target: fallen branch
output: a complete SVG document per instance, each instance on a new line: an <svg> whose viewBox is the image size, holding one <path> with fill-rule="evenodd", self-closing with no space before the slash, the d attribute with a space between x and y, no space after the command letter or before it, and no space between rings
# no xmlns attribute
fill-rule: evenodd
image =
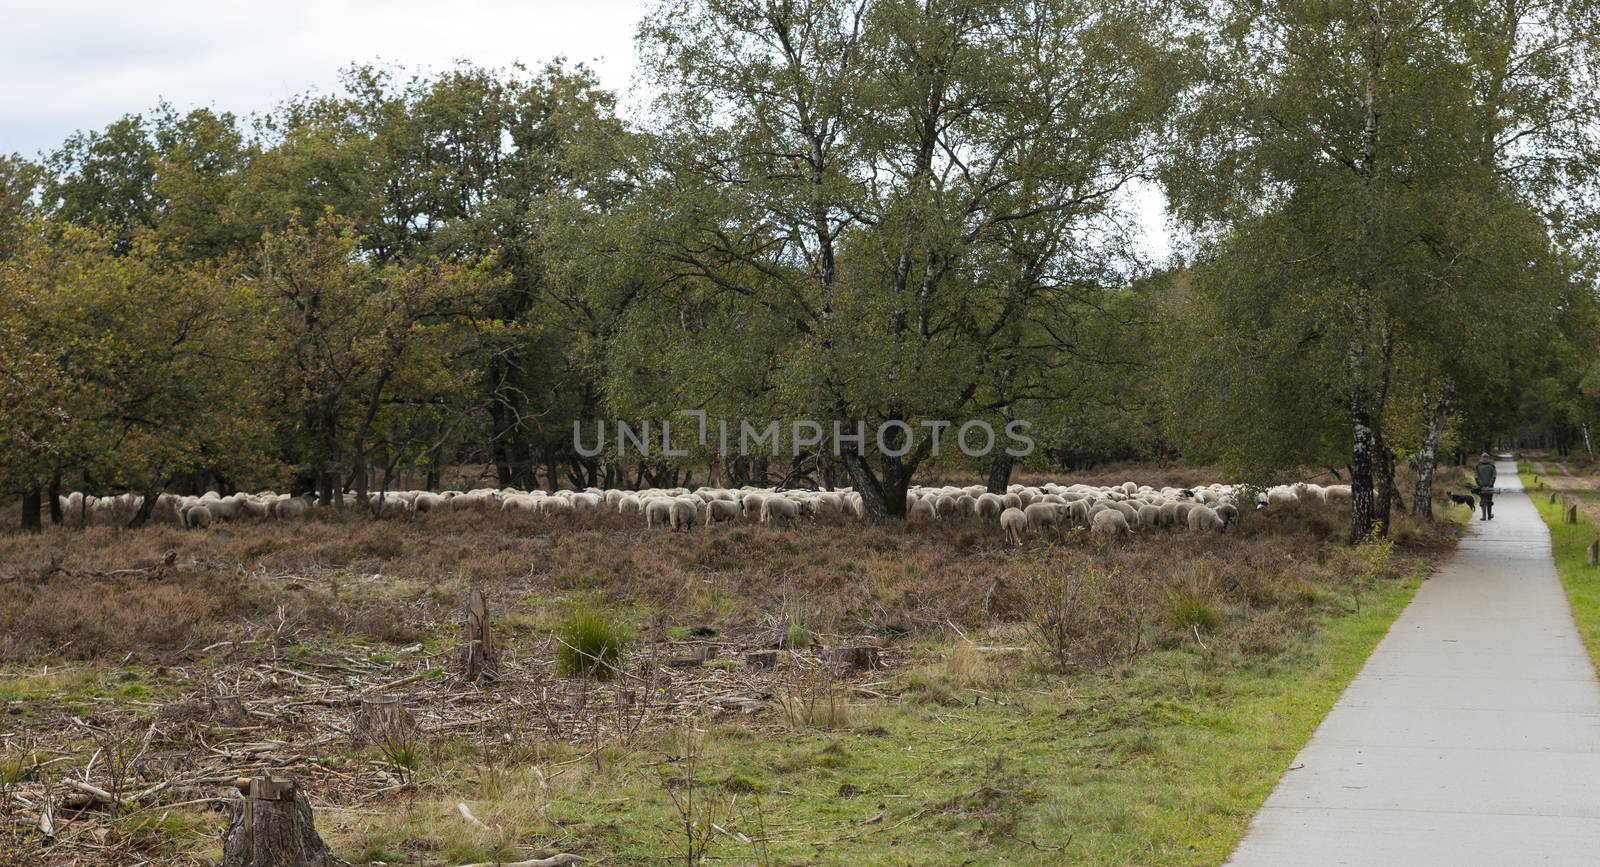
<svg viewBox="0 0 1600 867"><path fill-rule="evenodd" d="M579 863L583 860L578 856L568 853L562 853L548 858L527 860L515 862L477 862L472 864L460 865L460 867L562 867L573 864Z"/></svg>

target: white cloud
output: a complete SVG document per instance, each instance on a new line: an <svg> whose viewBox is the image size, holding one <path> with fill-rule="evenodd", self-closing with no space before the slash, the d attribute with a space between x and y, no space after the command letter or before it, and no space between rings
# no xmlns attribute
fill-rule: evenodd
<svg viewBox="0 0 1600 867"><path fill-rule="evenodd" d="M30 156L55 148L74 131L101 128L124 114L146 110L164 98L180 110L206 105L243 116L268 110L284 99L311 90L336 89L339 70L355 63L380 61L414 70L444 68L459 60L496 68L519 62L535 67L559 55L592 66L605 86L624 94L636 67L634 36L648 0L273 0L157 0L146 2L0 0L0 148ZM1145 187L1131 193L1143 250L1156 261L1169 255L1162 197L1154 187Z"/></svg>
<svg viewBox="0 0 1600 867"><path fill-rule="evenodd" d="M207 105L242 115L267 110L289 96L314 88L328 91L336 87L338 70L353 63L379 60L410 68L442 68L462 59L489 67L520 62L536 66L558 55L593 66L607 87L624 90L634 67L633 33L645 8L645 0L455 0L446 4L431 0L291 0L229 4L183 0L137 3L96 1L47 4L5 0L0 15L6 26L0 54L0 77L6 96L0 100L0 151L31 155L54 147L75 130L100 128L123 114L145 110L164 98L181 109Z"/></svg>

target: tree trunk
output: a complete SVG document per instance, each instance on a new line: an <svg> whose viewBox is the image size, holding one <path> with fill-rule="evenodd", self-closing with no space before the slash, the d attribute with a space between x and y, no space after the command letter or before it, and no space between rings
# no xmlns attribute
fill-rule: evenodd
<svg viewBox="0 0 1600 867"><path fill-rule="evenodd" d="M1350 467L1352 496L1350 541L1357 543L1367 538L1372 529L1374 514L1373 480L1374 436L1367 414L1358 397L1352 397L1353 438L1352 458Z"/></svg>
<svg viewBox="0 0 1600 867"><path fill-rule="evenodd" d="M140 507L128 525L128 529L138 529L143 527L148 523L153 511L159 500L160 488L154 488L145 490Z"/></svg>
<svg viewBox="0 0 1600 867"><path fill-rule="evenodd" d="M42 500L42 495L39 487L33 487L23 492L21 506L21 530L28 532L42 532L41 514Z"/></svg>
<svg viewBox="0 0 1600 867"><path fill-rule="evenodd" d="M336 858L316 833L311 808L306 798L297 791L292 781L267 777L253 777L249 782L249 794L231 804L228 828L225 834L222 867L334 867L345 863Z"/></svg>
<svg viewBox="0 0 1600 867"><path fill-rule="evenodd" d="M1431 521L1433 517L1432 504L1432 492L1438 461L1438 448L1448 422L1453 402L1453 382L1446 380L1442 386L1438 399L1430 406L1426 395L1424 401L1423 435L1417 461L1417 475L1413 495L1412 512L1414 516Z"/></svg>
<svg viewBox="0 0 1600 867"><path fill-rule="evenodd" d="M1387 536L1391 526L1394 504L1398 497L1394 477L1394 465L1393 454L1381 432L1374 431L1374 453L1375 491L1373 517L1374 528L1380 536Z"/></svg>
<svg viewBox="0 0 1600 867"><path fill-rule="evenodd" d="M61 473L59 469L53 473L51 482L48 490L50 519L52 524L58 526L62 524L63 520L60 491L61 485Z"/></svg>
<svg viewBox="0 0 1600 867"><path fill-rule="evenodd" d="M987 482L987 489L989 493L1004 495L1007 491L1015 461L1013 457L1000 449L993 457Z"/></svg>

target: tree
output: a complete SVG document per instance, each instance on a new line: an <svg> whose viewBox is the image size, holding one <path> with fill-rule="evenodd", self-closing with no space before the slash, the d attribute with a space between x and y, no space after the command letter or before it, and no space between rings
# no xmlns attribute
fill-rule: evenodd
<svg viewBox="0 0 1600 867"><path fill-rule="evenodd" d="M1150 137L1179 85L1160 19L1140 4L947 2L929 4L829 0L777 5L741 0L684 0L661 6L643 28L648 64L664 95L658 126L661 167L651 191L665 215L656 247L682 293L661 303L692 302L707 318L666 336L681 341L719 320L755 324L774 375L761 384L784 417L907 427L1004 410L996 373L1020 364L1023 351L1060 352L1055 340L1018 340L1024 320L1048 328L1050 310L1099 289L1118 256L1117 197L1150 163ZM873 515L901 515L915 469L931 454L931 436L912 443L893 433L885 449L848 446L843 456L852 482Z"/></svg>
<svg viewBox="0 0 1600 867"><path fill-rule="evenodd" d="M431 258L378 264L360 256L352 223L329 213L307 226L295 224L266 237L249 272L258 305L256 345L262 370L270 371L279 441L302 472L297 488L315 490L321 503L341 504L347 483L352 485L365 506L370 453L379 440L390 453L389 470L404 451L437 426L420 423L452 410L459 411L475 357L477 313L496 283L485 263L453 263Z"/></svg>
<svg viewBox="0 0 1600 867"><path fill-rule="evenodd" d="M1385 424L1398 388L1425 389L1422 432L1421 493L1429 491L1439 436L1484 346L1462 335L1498 330L1502 310L1524 309L1534 318L1551 309L1548 292L1530 298L1529 261L1552 261L1548 228L1531 211L1530 184L1558 162L1545 134L1574 121L1536 122L1572 87L1571 68L1556 68L1512 54L1511 67L1538 70L1511 101L1486 81L1479 6L1447 0L1344 0L1315 5L1220 4L1206 83L1195 95L1167 179L1175 210L1199 236L1196 288L1204 326L1186 330L1222 374L1211 389L1178 369L1174 382L1201 387L1191 443L1232 463L1269 471L1331 460L1333 448L1347 451L1353 491L1351 537L1356 540L1387 526L1394 492L1392 428ZM1502 157L1534 148L1511 169ZM1528 99L1542 82L1549 99ZM1248 420L1237 443L1222 444Z"/></svg>

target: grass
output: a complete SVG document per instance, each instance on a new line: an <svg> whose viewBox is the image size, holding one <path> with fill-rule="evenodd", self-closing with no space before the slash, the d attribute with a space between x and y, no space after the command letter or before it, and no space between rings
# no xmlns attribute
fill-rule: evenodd
<svg viewBox="0 0 1600 867"><path fill-rule="evenodd" d="M599 680L609 680L616 670L626 642L619 627L594 612L578 612L563 628L557 657L559 670L566 676L589 676Z"/></svg>
<svg viewBox="0 0 1600 867"><path fill-rule="evenodd" d="M968 641L908 674L907 701L854 703L839 730L801 726L775 739L706 722L692 781L682 775L670 743L640 749L601 775L571 759L501 771L492 788L464 762L444 774L456 780L437 798L385 817L341 817L335 835L351 853L384 851L400 839L461 858L493 858L505 840L451 819L461 800L492 828L515 826L538 838L540 826L613 854L616 863L655 863L686 847L670 794L692 785L717 806L721 833L708 840L706 857L714 861L833 864L1058 863L1133 864L1218 864L1231 852L1257 808L1412 594L1419 577L1377 582L1366 590L1358 613L1347 598L1330 600L1317 629L1266 661L1209 660L1182 648L1156 652L1133 665L1066 679L1021 669L1004 685ZM916 682L936 681L955 704L922 701Z"/></svg>
<svg viewBox="0 0 1600 867"><path fill-rule="evenodd" d="M583 523L494 514L372 524L332 515L298 524L230 525L207 534L53 530L39 536L1 536L0 663L0 694L26 749L64 756L61 767L84 768L97 746L71 718L154 738L152 753L265 746L260 762L307 755L295 775L317 805L317 827L342 857L358 862L450 864L527 858L567 850L604 864L681 863L692 846L709 861L791 864L1219 864L1269 791L1455 533L1453 525L1396 521L1397 546L1350 548L1339 509L1305 504L1255 513L1225 535L1156 530L1105 551L1082 537L1005 550L993 525L972 521L917 527L810 522L782 529L735 523L692 534L648 533L611 515ZM351 750L319 739L349 715L318 701L409 678L412 700L440 716L402 750ZM496 682L464 689L446 675L460 637L460 603L471 587L487 593L503 665ZM179 806L171 833L157 822L131 852L161 852L164 863L200 864L220 850L216 815ZM207 719L214 684L253 683L265 713L240 730ZM880 647L886 668L855 673L828 668L826 650L860 642ZM563 660L608 660L622 672L606 687L562 676ZM662 661L715 644L722 654L707 665L660 672ZM742 651L785 647L771 670L746 664Z"/></svg>
<svg viewBox="0 0 1600 867"><path fill-rule="evenodd" d="M1600 529L1580 508L1576 525L1567 523L1566 511L1571 501L1570 496L1558 496L1555 504L1549 502L1548 491L1530 471L1524 470L1520 475L1530 498L1549 528L1556 567L1582 638L1594 665L1600 668L1600 567L1587 566L1586 555L1588 546L1600 537Z"/></svg>

